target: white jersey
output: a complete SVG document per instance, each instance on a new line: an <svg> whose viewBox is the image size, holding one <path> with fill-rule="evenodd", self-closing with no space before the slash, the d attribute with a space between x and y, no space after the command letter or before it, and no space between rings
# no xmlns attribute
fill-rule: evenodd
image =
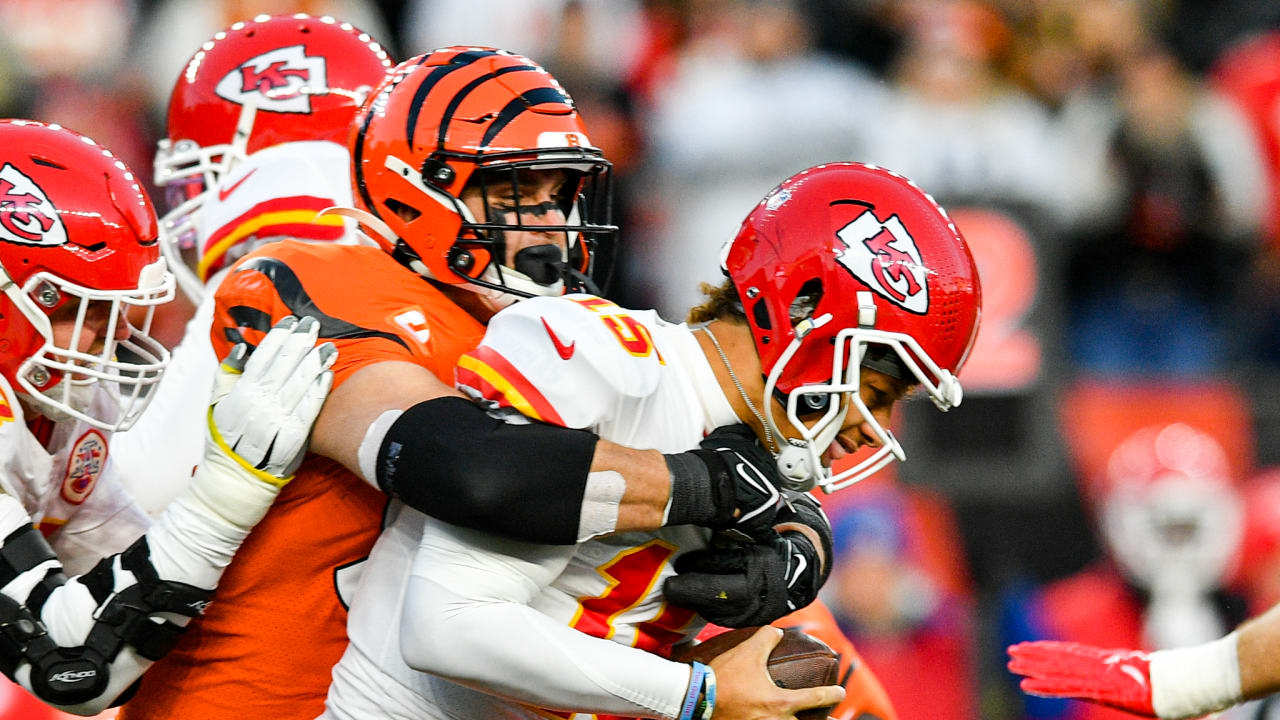
<svg viewBox="0 0 1280 720"><path fill-rule="evenodd" d="M11 385L0 375L0 485L6 493L20 500L31 520L48 538L67 571L75 575L87 570L103 557L123 550L147 530L150 521L135 504L120 477L110 449L112 434L73 418L53 424L45 445L28 429L23 410ZM108 418L118 405L103 386L96 387L89 413Z"/></svg>
<svg viewBox="0 0 1280 720"><path fill-rule="evenodd" d="M313 223L315 213L327 207L350 206L349 155L344 147L328 141L288 142L252 154L227 175L202 206L197 223L199 242L208 249L228 248L227 255L234 260L266 241L293 239L352 243L356 240L335 215ZM184 489L204 451L207 407L218 362L209 337L215 303L213 296L226 271L225 267L207 282L204 296L187 326L146 412L132 428L115 436L114 451L122 465L129 468L129 488L142 508L153 517Z"/></svg>
<svg viewBox="0 0 1280 720"><path fill-rule="evenodd" d="M704 624L694 613L667 605L660 591L679 554L706 546L710 531L692 526L616 534L565 547L524 544L442 523L394 502L388 525L373 549L351 603L348 625L351 646L335 668L325 718L546 718L551 709L652 717L676 717L689 682L689 667L662 658L672 645L693 637ZM627 446L677 452L691 449L713 428L738 421L689 329L663 322L653 311L632 312L590 295L525 300L494 316L481 346L458 361L458 383L497 406L512 407L541 420L596 431L601 437Z"/></svg>

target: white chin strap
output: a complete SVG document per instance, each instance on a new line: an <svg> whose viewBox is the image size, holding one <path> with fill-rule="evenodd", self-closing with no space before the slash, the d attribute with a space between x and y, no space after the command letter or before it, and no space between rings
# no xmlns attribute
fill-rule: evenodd
<svg viewBox="0 0 1280 720"><path fill-rule="evenodd" d="M818 486L828 493L847 487L876 473L892 462L905 460L905 451L893 433L879 423L861 398L861 362L869 343L888 345L928 394L938 408L945 411L960 404L963 394L959 382L951 373L939 367L910 336L870 329L874 322L873 309L862 327L846 328L837 334L833 351L831 382L802 386L788 394L787 419L800 438L788 438L776 458L787 489L806 491ZM822 461L822 454L832 445L844 424L851 405L879 442L879 447L868 457L835 475ZM795 338L775 363L766 380L765 391L766 419L772 432L779 438L785 437L774 420L772 397L778 380L808 334L831 320L830 314L803 321L797 325ZM800 399L807 394L828 396L828 408L821 418L809 425L804 422L797 411Z"/></svg>

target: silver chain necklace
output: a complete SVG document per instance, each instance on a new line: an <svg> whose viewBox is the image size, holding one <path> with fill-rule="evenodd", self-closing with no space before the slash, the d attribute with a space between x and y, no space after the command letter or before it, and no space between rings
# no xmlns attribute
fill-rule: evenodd
<svg viewBox="0 0 1280 720"><path fill-rule="evenodd" d="M774 443L771 430L762 413L758 410L745 391L743 386L737 377L726 355L717 339L707 324L698 328L705 333L711 341L724 365L734 385L750 411L760 423L764 431L766 448L774 448L779 447Z"/></svg>

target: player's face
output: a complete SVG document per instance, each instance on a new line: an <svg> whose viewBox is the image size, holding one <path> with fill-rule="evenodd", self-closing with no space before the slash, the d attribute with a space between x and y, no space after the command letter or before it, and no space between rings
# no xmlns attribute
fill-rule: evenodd
<svg viewBox="0 0 1280 720"><path fill-rule="evenodd" d="M860 392L861 400L881 427L889 428L893 409L910 388L907 384L883 373L865 367L860 369ZM824 466L830 467L832 463L864 447L878 447L882 444L871 428L870 424L847 398L842 398L842 404L846 411L842 427L830 446L822 450L821 457ZM810 413L799 413L800 420L811 426L823 417L823 410ZM786 437L800 439L799 432L788 423L783 422L781 429ZM786 407L775 397L775 417L779 414L785 416Z"/></svg>
<svg viewBox="0 0 1280 720"><path fill-rule="evenodd" d="M513 225L518 223L530 229L502 231L505 248L504 265L517 268L515 259L520 250L541 245L557 245L563 253L567 248L567 235L562 231L536 231L537 226L563 226L567 222L564 209L566 205L562 193L566 191L567 173L562 169L519 170L515 184L509 179L496 179L487 186L487 199L478 187L469 187L460 197L478 221Z"/></svg>
<svg viewBox="0 0 1280 720"><path fill-rule="evenodd" d="M76 321L80 303L73 301L65 303L50 315L50 319L53 341L56 346L92 355L100 354L104 346L112 315L112 303L108 301L90 301L85 312L85 319L78 338L75 337ZM130 333L129 327L122 313L117 312L115 332L115 340L127 340ZM77 345L72 347L73 339Z"/></svg>

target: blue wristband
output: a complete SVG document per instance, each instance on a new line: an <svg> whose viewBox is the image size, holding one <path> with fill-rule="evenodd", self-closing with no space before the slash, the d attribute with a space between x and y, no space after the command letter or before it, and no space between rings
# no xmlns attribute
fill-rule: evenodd
<svg viewBox="0 0 1280 720"><path fill-rule="evenodd" d="M704 702L704 706L699 720L711 720L714 712L716 701L716 677L713 669L707 666L704 681L705 685Z"/></svg>
<svg viewBox="0 0 1280 720"><path fill-rule="evenodd" d="M703 681L710 669L704 664L696 661L692 663L690 684L687 693L677 720L694 720L694 711L696 707L698 698L703 686Z"/></svg>

